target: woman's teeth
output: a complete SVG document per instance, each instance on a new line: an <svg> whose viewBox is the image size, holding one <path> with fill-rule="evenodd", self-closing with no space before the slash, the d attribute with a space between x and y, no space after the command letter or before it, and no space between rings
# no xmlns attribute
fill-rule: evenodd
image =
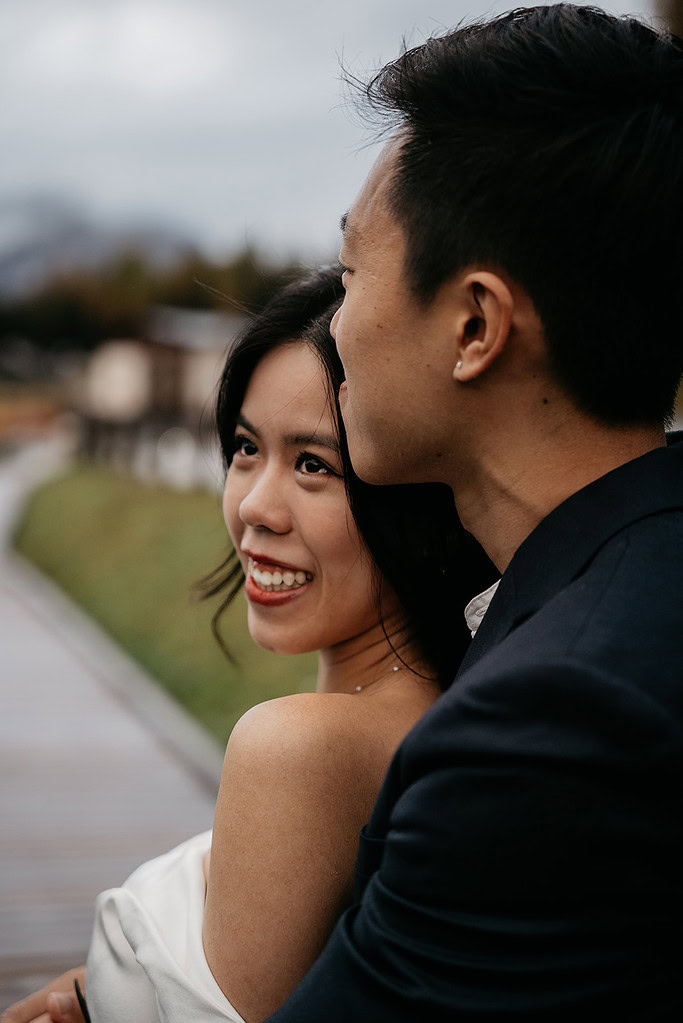
<svg viewBox="0 0 683 1023"><path fill-rule="evenodd" d="M254 566L251 570L251 576L259 588L266 591L278 591L294 589L299 587L312 580L312 574L300 570L294 571L286 569L262 570Z"/></svg>

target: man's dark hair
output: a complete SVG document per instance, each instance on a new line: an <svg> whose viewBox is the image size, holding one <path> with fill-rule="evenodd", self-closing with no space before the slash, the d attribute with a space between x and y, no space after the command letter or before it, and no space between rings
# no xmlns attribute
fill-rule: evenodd
<svg viewBox="0 0 683 1023"><path fill-rule="evenodd" d="M391 209L407 233L407 276L416 295L427 303L447 278L476 263L506 272L527 291L542 321L554 375L577 404L599 420L617 425L660 422L670 417L683 365L683 49L681 42L630 18L616 18L595 8L556 4L513 11L487 23L472 25L429 40L384 68L364 90L372 112L399 130L402 141L390 197Z"/></svg>

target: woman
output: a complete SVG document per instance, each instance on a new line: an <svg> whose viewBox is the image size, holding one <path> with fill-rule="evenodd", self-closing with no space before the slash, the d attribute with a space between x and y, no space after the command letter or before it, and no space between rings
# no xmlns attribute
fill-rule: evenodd
<svg viewBox="0 0 683 1023"><path fill-rule="evenodd" d="M403 737L451 680L468 639L461 612L467 599L492 582L492 567L457 522L450 492L438 486L373 488L361 483L351 470L336 399L343 372L327 328L342 295L338 270L323 270L281 291L233 348L222 377L217 408L219 434L227 469L223 513L236 551L208 590L226 592L225 607L245 580L250 633L258 644L283 654L320 650L316 693L295 695L256 706L239 721L228 742L209 855L204 835L137 870L124 887L101 895L87 971L87 996L94 1023L161 1020L263 1020L280 1006L319 954L338 916L350 905L359 832L367 820L391 756ZM25 1013L14 1019L31 1020L46 1007L44 991ZM51 1003L52 1020L78 1019L72 1008L65 1013Z"/></svg>

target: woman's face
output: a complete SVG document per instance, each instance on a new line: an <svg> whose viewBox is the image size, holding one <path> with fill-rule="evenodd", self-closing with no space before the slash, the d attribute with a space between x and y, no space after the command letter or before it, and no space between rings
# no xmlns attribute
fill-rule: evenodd
<svg viewBox="0 0 683 1023"><path fill-rule="evenodd" d="M223 500L224 518L245 572L249 630L254 640L263 647L283 654L330 648L366 631L378 622L369 561L364 552L347 503L333 421L322 370L315 354L303 342L281 345L264 356L252 374L235 432L233 459L227 477Z"/></svg>

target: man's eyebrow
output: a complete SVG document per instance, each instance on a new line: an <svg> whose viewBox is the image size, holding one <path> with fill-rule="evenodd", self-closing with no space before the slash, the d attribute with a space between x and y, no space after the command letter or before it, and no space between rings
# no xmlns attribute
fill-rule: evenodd
<svg viewBox="0 0 683 1023"><path fill-rule="evenodd" d="M350 212L345 212L340 219L340 227L342 232L344 243L348 245L355 243L358 236L358 232L351 216Z"/></svg>

